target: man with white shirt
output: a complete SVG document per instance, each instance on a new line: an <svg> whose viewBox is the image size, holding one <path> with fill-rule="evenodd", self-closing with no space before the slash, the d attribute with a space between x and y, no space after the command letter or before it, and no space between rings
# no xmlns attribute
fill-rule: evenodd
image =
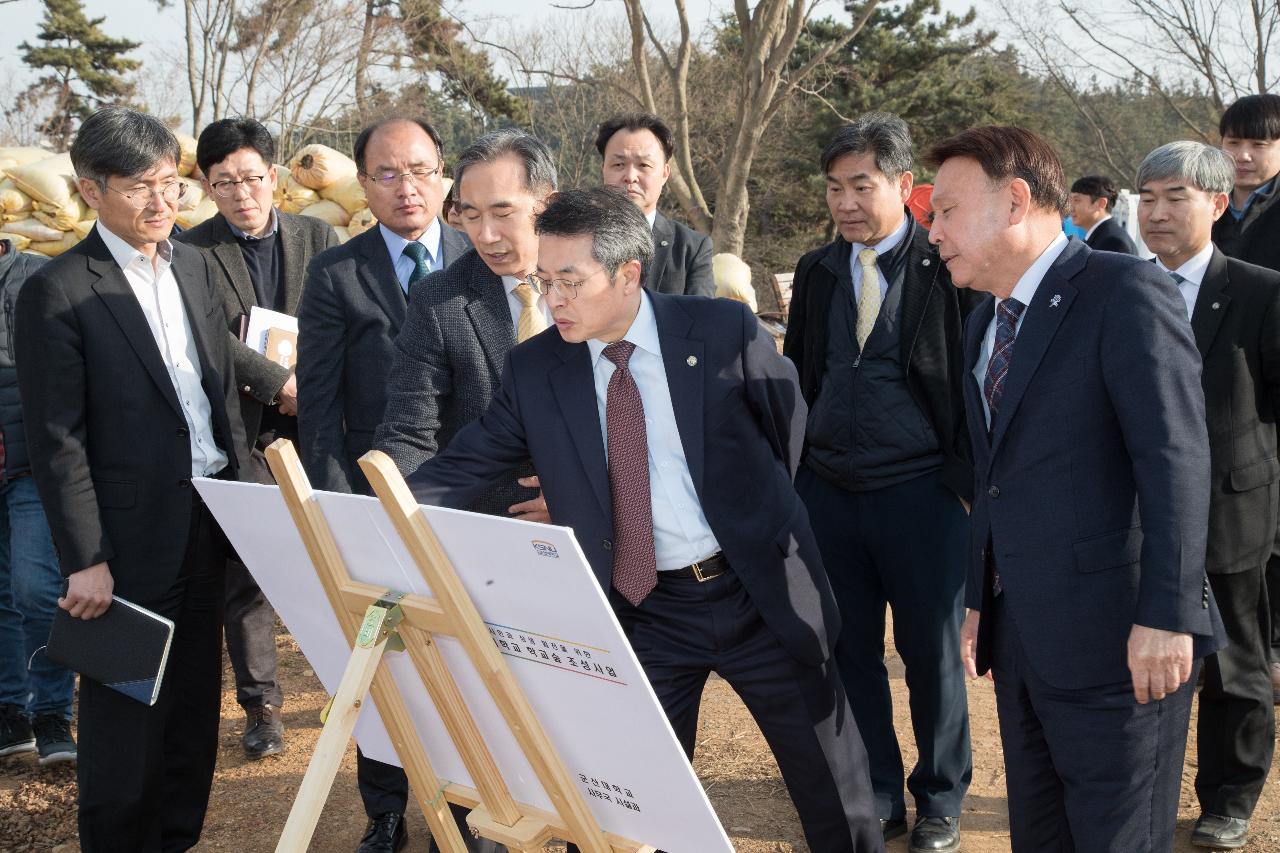
<svg viewBox="0 0 1280 853"><path fill-rule="evenodd" d="M59 605L74 617L92 620L108 610L114 593L174 620L175 630L158 701L152 707L87 678L81 678L79 702L79 844L83 851L177 851L192 848L199 840L213 775L219 724L225 540L191 482L195 476L233 478L248 465L248 450L237 402L233 362L211 273L201 252L168 241L184 185L178 180L179 144L161 121L133 110L106 107L83 121L70 152L80 195L97 214L97 225L81 243L37 271L24 286L16 305L17 362L30 462L68 586Z"/></svg>
<svg viewBox="0 0 1280 853"><path fill-rule="evenodd" d="M638 208L610 187L557 193L538 217L538 269L532 280L552 311L555 328L516 346L506 357L501 384L487 410L408 479L417 499L458 508L467 505L528 458L537 469L552 522L572 527L684 749L692 758L702 689L714 670L738 692L771 745L813 853L880 851L884 847L871 796L865 752L829 654L841 622L805 512L792 483L802 443L805 411L793 369L742 303L655 293L643 288L645 266L653 256L652 235ZM464 175L461 196L464 208L471 200Z"/></svg>
<svg viewBox="0 0 1280 853"><path fill-rule="evenodd" d="M1206 570L1227 634L1227 645L1205 660L1205 684L1199 695L1197 793L1201 809L1191 840L1198 846L1229 850L1246 844L1250 818L1268 775L1274 751L1275 727L1269 664L1269 611L1265 575L1280 507L1277 418L1280 413L1280 273L1227 257L1210 240L1215 221L1224 215L1235 176L1233 160L1221 149L1184 140L1157 148L1144 159L1138 173L1140 230L1158 265L1178 284L1203 363L1202 382L1205 398L1211 473Z"/></svg>
<svg viewBox="0 0 1280 853"><path fill-rule="evenodd" d="M1061 234L1068 195L1060 161L1045 139L1023 128L987 126L965 131L935 146L928 157L937 166L930 235L957 285L992 294L972 311L966 327L964 387L976 477L961 653L971 677L993 671L1004 754L1013 850L1162 851L1171 850L1197 659L1221 646L1221 624L1203 571L1211 475L1199 359L1181 298L1171 280L1154 265L1117 253L1095 251Z"/></svg>
<svg viewBox="0 0 1280 853"><path fill-rule="evenodd" d="M971 448L964 422L961 379L962 323L972 295L955 289L927 234L904 207L912 189L912 142L906 123L896 116L872 112L837 130L821 156L828 206L839 234L834 242L806 254L797 265L784 352L796 365L809 412L805 456L795 483L807 507L845 626L836 647L836 662L869 753L872 781L886 840L908 832L903 784L913 797L916 817L909 845L912 851L955 851L960 846L959 817L972 772L966 691L957 643L962 620L968 519L963 505L973 499ZM895 643L906 667L918 761L907 778L895 730L884 646L886 606L892 606Z"/></svg>
<svg viewBox="0 0 1280 853"><path fill-rule="evenodd" d="M297 366L299 453L314 488L367 495L372 492L356 460L370 449L386 406L389 371L395 352L393 343L405 320L407 307L431 272L447 267L470 248L464 236L441 223L443 158L438 133L423 119L390 118L365 128L356 139L353 152L359 178L378 226L316 256L309 265L299 310L299 350ZM390 853L407 843L403 817L407 796L407 780L402 768L367 759L358 751L357 776L369 823L359 849L363 853Z"/></svg>
<svg viewBox="0 0 1280 853"><path fill-rule="evenodd" d="M1091 249L1138 255L1137 247L1130 235L1113 218L1112 211L1118 198L1118 190L1110 177L1102 175L1088 175L1078 179L1072 184L1070 192L1070 212L1074 225L1086 229L1085 242Z"/></svg>

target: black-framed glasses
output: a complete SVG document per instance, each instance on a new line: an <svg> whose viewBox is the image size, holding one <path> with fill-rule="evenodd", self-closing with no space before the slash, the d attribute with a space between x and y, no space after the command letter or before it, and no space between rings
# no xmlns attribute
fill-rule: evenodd
<svg viewBox="0 0 1280 853"><path fill-rule="evenodd" d="M223 180L211 184L212 192L219 198L229 198L233 197L238 188L242 185L251 193L261 187L266 177L265 175L249 175L239 180Z"/></svg>
<svg viewBox="0 0 1280 853"><path fill-rule="evenodd" d="M365 173L366 177L372 180L376 185L385 190L390 190L398 186L402 180L407 179L419 186L425 185L434 177L440 174L442 169L442 163L433 168L418 167L410 169L404 172L386 171L375 173Z"/></svg>
<svg viewBox="0 0 1280 853"><path fill-rule="evenodd" d="M590 278L604 270L600 269L577 281L565 279L549 279L540 277L535 274L529 274L526 278L527 282L545 298L553 289L558 295L567 300L572 300L576 298L582 285Z"/></svg>
<svg viewBox="0 0 1280 853"><path fill-rule="evenodd" d="M174 204L185 196L187 189L187 185L180 181L173 181L158 187L141 187L126 191L119 190L102 181L100 185L105 189L118 194L127 199L132 207L137 210L142 210L147 207L153 196L158 195L168 204Z"/></svg>

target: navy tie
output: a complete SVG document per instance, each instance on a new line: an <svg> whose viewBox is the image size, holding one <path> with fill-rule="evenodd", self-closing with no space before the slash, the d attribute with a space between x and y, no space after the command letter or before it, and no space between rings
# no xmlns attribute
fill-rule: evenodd
<svg viewBox="0 0 1280 853"><path fill-rule="evenodd" d="M1027 307L1013 297L1001 301L998 306L996 332L993 349L987 367L983 391L990 412L989 431L994 424L1006 377L1011 363L1012 352L1017 330L1017 322Z"/></svg>
<svg viewBox="0 0 1280 853"><path fill-rule="evenodd" d="M403 254L408 256L415 262L415 267L403 288L407 296L412 287L425 278L431 271L430 262L428 258L427 248L419 242L411 241L404 246Z"/></svg>

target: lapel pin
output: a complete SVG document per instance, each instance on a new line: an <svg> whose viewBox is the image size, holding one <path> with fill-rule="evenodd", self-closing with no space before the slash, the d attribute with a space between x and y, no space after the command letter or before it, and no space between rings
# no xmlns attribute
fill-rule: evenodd
<svg viewBox="0 0 1280 853"><path fill-rule="evenodd" d="M686 362L688 366L693 367L697 365L698 361L696 356L691 355L687 358Z"/></svg>
<svg viewBox="0 0 1280 853"><path fill-rule="evenodd" d="M661 240L661 246L665 247L669 245L669 241L665 240Z"/></svg>
<svg viewBox="0 0 1280 853"><path fill-rule="evenodd" d="M926 267L930 265L932 261L928 258L926 258L922 260L922 266Z"/></svg>
<svg viewBox="0 0 1280 853"><path fill-rule="evenodd" d="M1220 305L1220 303L1218 302L1214 302L1211 307L1215 310L1219 309Z"/></svg>
<svg viewBox="0 0 1280 853"><path fill-rule="evenodd" d="M1055 308L1059 306L1061 302L1061 298L1060 294L1056 294L1051 298L1049 303L1050 307Z"/></svg>

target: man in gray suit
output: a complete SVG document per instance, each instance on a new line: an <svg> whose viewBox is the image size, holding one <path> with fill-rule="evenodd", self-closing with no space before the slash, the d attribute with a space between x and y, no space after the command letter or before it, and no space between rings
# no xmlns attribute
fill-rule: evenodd
<svg viewBox="0 0 1280 853"><path fill-rule="evenodd" d="M292 369L280 365L240 340L247 317L255 306L294 315L301 297L304 270L314 256L339 242L333 229L321 220L287 214L273 208L273 196L277 183L274 141L265 126L250 118L226 118L210 124L201 132L196 155L206 189L220 213L174 238L207 252L229 332L242 418L251 446L252 467L244 477L265 484L274 483L262 451L279 436L297 441L296 382ZM283 751L282 691L277 678L274 611L241 561L234 554L227 563L225 624L227 649L235 676L237 700L247 715L241 743L247 758L258 759Z"/></svg>
<svg viewBox="0 0 1280 853"><path fill-rule="evenodd" d="M317 489L349 493L372 494L356 460L373 446L374 433L386 408L389 369L395 354L393 343L404 321L410 298L430 274L446 267L470 249L466 237L441 223L443 158L438 134L426 120L392 118L363 129L353 150L359 179L379 226L319 255L311 262L299 314L299 451L308 477ZM403 817L407 796L407 780L401 768L366 759L358 752L358 781L369 822L359 853L391 853L407 843Z"/></svg>

